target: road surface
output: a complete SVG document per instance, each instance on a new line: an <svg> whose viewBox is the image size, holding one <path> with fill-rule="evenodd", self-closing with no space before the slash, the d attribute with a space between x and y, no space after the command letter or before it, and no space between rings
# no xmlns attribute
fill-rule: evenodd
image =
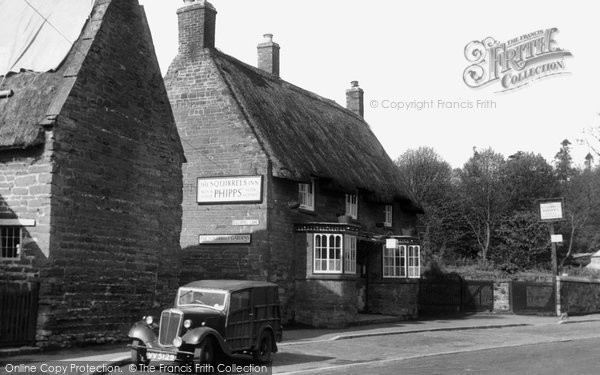
<svg viewBox="0 0 600 375"><path fill-rule="evenodd" d="M334 341L320 341L305 343L285 343L280 346L280 352L274 355L272 370L274 374L396 374L400 375L421 374L523 374L532 375L567 374L600 375L600 321L570 324L551 324L539 326L514 327L411 333L349 339ZM237 358L235 363L241 366L251 364L248 360Z"/></svg>

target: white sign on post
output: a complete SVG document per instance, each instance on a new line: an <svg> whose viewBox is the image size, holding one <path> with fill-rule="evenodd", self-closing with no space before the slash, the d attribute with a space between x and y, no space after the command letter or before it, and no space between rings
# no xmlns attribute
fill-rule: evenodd
<svg viewBox="0 0 600 375"><path fill-rule="evenodd" d="M561 243L563 242L563 238L562 234L555 234L551 235L551 242L554 243Z"/></svg>
<svg viewBox="0 0 600 375"><path fill-rule="evenodd" d="M540 219L543 221L558 221L563 219L563 212L562 201L550 201L546 202L540 202Z"/></svg>

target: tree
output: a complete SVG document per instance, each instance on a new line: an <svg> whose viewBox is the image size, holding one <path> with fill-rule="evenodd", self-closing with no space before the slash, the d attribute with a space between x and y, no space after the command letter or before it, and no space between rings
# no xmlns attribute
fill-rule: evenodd
<svg viewBox="0 0 600 375"><path fill-rule="evenodd" d="M594 158L593 156L589 151L585 158L584 167L585 165L585 170L590 171L592 170L592 167L594 163Z"/></svg>
<svg viewBox="0 0 600 375"><path fill-rule="evenodd" d="M474 154L465 164L459 174L459 185L460 199L462 206L462 216L475 239L479 250L479 254L483 261L487 261L493 233L500 222L502 216L505 212L506 204L505 194L506 188L503 182L503 174L505 163L504 157L489 148L482 151L474 150Z"/></svg>
<svg viewBox="0 0 600 375"><path fill-rule="evenodd" d="M405 190L409 192L420 202L424 205L430 205L435 203L445 196L445 191L450 184L452 170L449 164L440 157L433 148L427 147L420 147L417 149L409 150L402 154L395 162L400 171L400 175L402 186Z"/></svg>
<svg viewBox="0 0 600 375"><path fill-rule="evenodd" d="M535 209L535 203L538 199L555 197L559 191L559 187L556 180L552 166L539 154L530 153L520 151L508 158L503 175L503 180L507 190L508 210L512 211L517 210L524 210L531 211Z"/></svg>
<svg viewBox="0 0 600 375"><path fill-rule="evenodd" d="M403 189L420 202L425 212L420 218L420 222L425 229L424 234L423 247L426 255L443 257L449 243L457 237L456 228L450 224L453 222L455 200L453 196L453 187L451 183L452 169L448 163L444 160L431 147L422 147L415 149L409 150L402 154L395 162L399 170Z"/></svg>
<svg viewBox="0 0 600 375"><path fill-rule="evenodd" d="M561 263L561 267L565 263L566 259L578 250L582 251L595 250L600 241L597 228L600 226L600 170L585 169L576 175L564 186L565 206L565 222L561 224L561 228L567 233L568 245L566 252Z"/></svg>
<svg viewBox="0 0 600 375"><path fill-rule="evenodd" d="M570 180L576 172L576 170L573 166L572 157L570 151L570 147L571 143L567 138L561 142L561 148L555 156L555 169L557 177L560 183L564 184Z"/></svg>
<svg viewBox="0 0 600 375"><path fill-rule="evenodd" d="M498 267L503 270L508 272L519 270L543 267L548 268L550 260L550 244L548 238L548 231L546 225L540 222L537 215L533 210L527 211L515 211L502 222L498 229L497 234L498 242L494 250L491 255L491 258Z"/></svg>

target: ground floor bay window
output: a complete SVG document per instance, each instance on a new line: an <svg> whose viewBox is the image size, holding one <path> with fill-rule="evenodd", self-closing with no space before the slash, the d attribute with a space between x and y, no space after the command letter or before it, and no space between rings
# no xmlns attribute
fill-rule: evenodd
<svg viewBox="0 0 600 375"><path fill-rule="evenodd" d="M306 275L310 278L319 278L322 276L328 279L337 279L338 275L343 279L352 279L356 277L357 269L358 233L360 227L354 224L344 223L300 223L295 225L295 231L302 234L298 238L303 247L306 246Z"/></svg>
<svg viewBox="0 0 600 375"><path fill-rule="evenodd" d="M321 273L356 274L356 236L340 234L341 233L315 233L313 243L313 273L317 274Z"/></svg>

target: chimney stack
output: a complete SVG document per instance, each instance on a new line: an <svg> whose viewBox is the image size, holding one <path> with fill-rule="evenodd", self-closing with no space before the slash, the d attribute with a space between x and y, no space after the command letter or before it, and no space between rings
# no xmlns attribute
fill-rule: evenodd
<svg viewBox="0 0 600 375"><path fill-rule="evenodd" d="M258 68L274 75L279 76L280 73L279 68L279 62L280 64L279 56L280 46L276 43L273 42L273 34L264 34L265 40L257 46L258 54Z"/></svg>
<svg viewBox="0 0 600 375"><path fill-rule="evenodd" d="M361 117L364 117L364 104L363 102L364 92L359 86L358 81L352 81L350 89L346 90L346 108L350 110L355 113Z"/></svg>
<svg viewBox="0 0 600 375"><path fill-rule="evenodd" d="M206 48L214 48L215 42L216 10L211 3L205 0L184 0L184 5L177 10L179 34L179 54L191 57L197 56Z"/></svg>

